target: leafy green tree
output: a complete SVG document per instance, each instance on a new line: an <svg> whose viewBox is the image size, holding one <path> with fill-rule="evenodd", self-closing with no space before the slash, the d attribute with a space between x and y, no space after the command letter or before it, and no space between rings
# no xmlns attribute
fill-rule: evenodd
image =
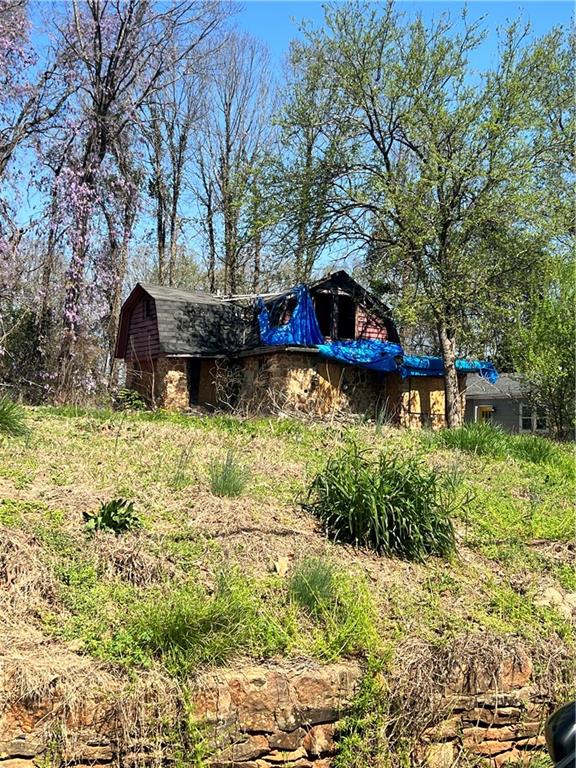
<svg viewBox="0 0 576 768"><path fill-rule="evenodd" d="M277 160L272 172L274 195L277 201L277 209L279 250L284 260L288 254L293 263L293 279L299 282L309 280L320 256L327 246L339 233L340 218L333 205L335 183L342 167L341 151L345 128L326 131L324 126L332 119L332 89L326 81L322 64L310 57L307 47L299 41L292 41L287 70L287 83L279 114L280 135Z"/></svg>
<svg viewBox="0 0 576 768"><path fill-rule="evenodd" d="M565 150L571 131L556 131L557 141L547 145L537 97L548 83L550 108L564 109L570 82L553 74L567 49L559 32L531 42L527 30L515 22L500 34L498 63L485 73L472 70L470 59L487 34L481 23L469 23L465 14L458 26L445 16L427 26L420 17L405 24L391 3L383 10L370 4L352 3L327 9L324 29L308 32L306 54L310 65L321 71L325 87L329 87L331 108L322 127L327 141L345 127L346 166L334 185L341 217L347 224L349 235L365 241L369 255L368 270L374 284L400 285L402 290L395 303L398 316L413 319L420 316L431 322L446 369L446 415L448 426L457 426L463 418L455 361L467 334L480 325L487 311L502 307L509 313L534 272L542 267L542 243L550 236L542 221L542 200L546 179L544 171ZM525 248L528 233L532 247Z"/></svg>
<svg viewBox="0 0 576 768"><path fill-rule="evenodd" d="M544 285L539 288L531 303L532 311L529 319L519 318L513 339L512 354L516 369L523 373L533 398L535 406L546 413L555 434L562 439L574 435L576 398L576 360L574 352L574 343L576 339L576 323L575 308L576 304L575 261L557 258L551 262L547 274L543 276Z"/></svg>

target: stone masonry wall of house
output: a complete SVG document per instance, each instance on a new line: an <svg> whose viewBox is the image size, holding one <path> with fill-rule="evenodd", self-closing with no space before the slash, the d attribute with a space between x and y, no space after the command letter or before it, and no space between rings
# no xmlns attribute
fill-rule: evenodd
<svg viewBox="0 0 576 768"><path fill-rule="evenodd" d="M192 706L208 745L207 767L216 768L330 768L337 749L339 728L364 673L359 663L349 662L321 666L308 660L282 664L250 665L204 673L189 690ZM136 727L134 717L120 717L122 696L113 677L102 687L86 686L74 708L56 677L40 696L22 697L9 667L4 665L0 682L0 768L37 768L42 765L109 766L149 766L161 764L174 746L147 740L145 722ZM457 665L451 669L446 686L438 693L432 723L423 730L412 764L440 768L464 763L463 755L485 759L487 767L499 768L508 762L524 764L544 749L543 726L551 706L533 680L532 662L526 653L517 649L503 655L496 670L476 666L472 675L470 669ZM159 716L151 701L142 699L157 727Z"/></svg>
<svg viewBox="0 0 576 768"><path fill-rule="evenodd" d="M384 399L384 388L382 380L374 372L326 361L316 354L296 353L276 353L245 358L243 362L243 375L240 399L242 406L249 411L252 404L262 410L274 410L278 408L323 416L342 411L367 414L375 416Z"/></svg>
<svg viewBox="0 0 576 768"><path fill-rule="evenodd" d="M188 408L189 404L187 376L187 358L161 357L155 361L155 380L154 385L156 405L160 406L169 410L184 410Z"/></svg>

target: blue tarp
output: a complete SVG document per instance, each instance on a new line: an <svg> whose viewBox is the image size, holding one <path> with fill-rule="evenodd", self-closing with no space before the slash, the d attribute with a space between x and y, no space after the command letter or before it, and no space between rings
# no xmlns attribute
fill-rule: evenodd
<svg viewBox="0 0 576 768"><path fill-rule="evenodd" d="M281 346L317 346L320 353L324 356L346 364L359 366L382 372L399 372L403 378L410 376L444 376L445 371L442 357L421 357L404 355L402 347L395 343L373 340L343 341L333 341L326 343L319 327L313 303L306 286L300 284L289 294L295 298L296 305L287 323L271 327L270 313L262 299L258 300L259 313L258 318L261 340L263 344ZM493 384L498 380L498 374L492 362L460 359L456 359L456 369L462 373L477 373ZM277 301L286 301L285 295Z"/></svg>
<svg viewBox="0 0 576 768"><path fill-rule="evenodd" d="M403 378L410 376L443 376L445 372L444 364L441 357L428 357L404 356L403 362L400 368L400 372ZM497 381L499 377L493 363L486 361L472 361L464 359L457 359L455 365L458 372L463 373L477 373L488 381L493 384Z"/></svg>
<svg viewBox="0 0 576 768"><path fill-rule="evenodd" d="M282 325L270 326L270 313L262 299L258 300L259 313L258 318L261 342L268 345L289 345L312 346L323 343L324 339L319 327L312 300L308 291L304 285L299 285L291 293L295 298L297 303L288 322Z"/></svg>
<svg viewBox="0 0 576 768"><path fill-rule="evenodd" d="M367 368L378 371L389 372L394 372L398 370L398 365L395 358L403 356L403 350L401 346L395 343L372 340L363 340L359 341L335 341L318 345L318 350L325 356L338 361Z"/></svg>

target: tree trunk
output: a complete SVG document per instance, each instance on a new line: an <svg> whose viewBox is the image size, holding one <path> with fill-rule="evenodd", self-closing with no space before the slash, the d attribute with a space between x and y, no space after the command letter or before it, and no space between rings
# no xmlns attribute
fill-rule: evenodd
<svg viewBox="0 0 576 768"><path fill-rule="evenodd" d="M446 425L450 428L461 426L463 422L463 412L455 363L456 361L456 345L454 336L448 329L446 323L440 322L438 325L439 340L445 369L445 413Z"/></svg>
<svg viewBox="0 0 576 768"><path fill-rule="evenodd" d="M254 242L254 251L253 274L253 282L252 286L254 294L258 292L260 285L261 261L261 237L259 232L255 235Z"/></svg>

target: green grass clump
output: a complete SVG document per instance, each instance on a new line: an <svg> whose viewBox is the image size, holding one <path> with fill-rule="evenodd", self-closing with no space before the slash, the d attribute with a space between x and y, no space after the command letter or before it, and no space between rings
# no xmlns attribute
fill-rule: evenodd
<svg viewBox="0 0 576 768"><path fill-rule="evenodd" d="M212 494L222 497L239 497L243 492L249 479L249 475L245 468L240 465L237 461L233 451L228 451L224 460L217 460L212 462L209 467L210 486Z"/></svg>
<svg viewBox="0 0 576 768"><path fill-rule="evenodd" d="M515 435L507 433L498 425L474 422L465 424L458 428L442 430L436 433L425 435L430 447L438 447L450 449L455 449L478 455L499 458L513 457L519 461L538 464L564 464L564 456L558 445L547 438L535 435Z"/></svg>
<svg viewBox="0 0 576 768"><path fill-rule="evenodd" d="M232 571L220 575L214 594L209 595L200 587L187 585L143 601L135 610L135 616L126 629L133 643L145 653L161 661L171 674L182 676L201 664L223 664L236 654L244 653L261 658L282 650L286 643L286 633L264 605L250 582Z"/></svg>
<svg viewBox="0 0 576 768"><path fill-rule="evenodd" d="M328 532L335 540L368 547L386 555L395 555L405 559L422 561L429 555L448 557L454 552L455 544L453 526L449 515L452 511L454 496L434 472L415 458L405 458L384 451L375 459L371 458L354 443L350 444L328 461L325 467L314 479L309 490L309 503L304 505L323 521Z"/></svg>
<svg viewBox="0 0 576 768"><path fill-rule="evenodd" d="M119 498L102 503L96 512L84 512L83 515L85 522L86 531L91 532L98 530L113 532L118 535L125 532L139 528L142 524L137 514L134 509L134 504L125 499Z"/></svg>
<svg viewBox="0 0 576 768"><path fill-rule="evenodd" d="M381 762L383 756L391 753L386 726L390 718L390 704L381 662L371 660L347 715L343 720L339 729L338 751L334 759L334 768L366 768L370 766L391 765L392 761ZM405 765L411 764L407 760Z"/></svg>
<svg viewBox="0 0 576 768"><path fill-rule="evenodd" d="M5 435L9 437L26 437L29 433L29 429L26 417L26 413L23 407L6 396L0 397L0 435Z"/></svg>
<svg viewBox="0 0 576 768"><path fill-rule="evenodd" d="M374 652L380 644L376 627L376 608L363 579L355 578L332 565L329 561L319 558L305 558L297 565L289 581L288 592L290 600L303 609L316 624L320 632L314 645L316 653L326 659L333 660L339 657Z"/></svg>

